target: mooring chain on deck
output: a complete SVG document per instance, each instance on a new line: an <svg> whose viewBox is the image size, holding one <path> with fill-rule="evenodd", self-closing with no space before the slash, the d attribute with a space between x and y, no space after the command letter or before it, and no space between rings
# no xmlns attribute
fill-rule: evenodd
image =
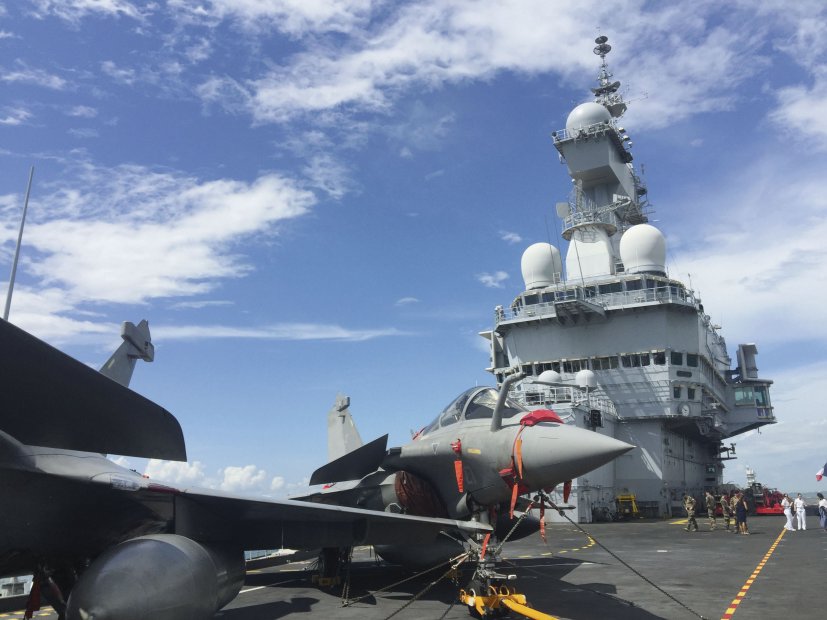
<svg viewBox="0 0 827 620"><path fill-rule="evenodd" d="M702 620L707 620L706 618L666 591L623 560L577 523L572 520L564 511L548 500L552 508L558 511L560 515L564 517L573 525L591 539L606 552L615 559L654 588L698 618Z"/></svg>
<svg viewBox="0 0 827 620"><path fill-rule="evenodd" d="M405 603L399 608L384 618L384 620L388 620L404 610L420 598L441 581L454 573L457 569L467 558L469 554L464 554L465 557L462 557L456 562L443 574L438 578L434 580L419 592L412 596L410 600ZM455 604L452 602L451 607Z"/></svg>
<svg viewBox="0 0 827 620"><path fill-rule="evenodd" d="M455 557L393 583L374 591L355 598L342 601L342 607L346 607L372 596L380 594L397 586L434 571L448 564L452 564L449 570L438 581L442 579L456 569L461 564L469 558L471 552L466 552Z"/></svg>

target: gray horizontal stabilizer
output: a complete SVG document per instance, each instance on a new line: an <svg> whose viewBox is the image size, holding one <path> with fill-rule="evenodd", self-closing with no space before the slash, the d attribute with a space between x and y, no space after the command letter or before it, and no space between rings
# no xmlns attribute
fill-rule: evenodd
<svg viewBox="0 0 827 620"><path fill-rule="evenodd" d="M354 480L360 479L366 475L375 471L383 462L386 450L388 434L368 443L321 467L314 472L310 480L311 485Z"/></svg>
<svg viewBox="0 0 827 620"><path fill-rule="evenodd" d="M173 415L158 405L123 386L4 320L0 320L0 429L25 444L82 451L186 461L186 451L181 427Z"/></svg>

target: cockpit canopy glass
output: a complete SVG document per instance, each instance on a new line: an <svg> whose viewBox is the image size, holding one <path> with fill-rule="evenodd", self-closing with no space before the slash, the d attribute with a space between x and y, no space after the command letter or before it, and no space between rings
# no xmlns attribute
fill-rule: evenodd
<svg viewBox="0 0 827 620"><path fill-rule="evenodd" d="M423 435L440 428L456 423L462 419L479 419L492 418L498 397L498 390L489 387L485 388L475 387L465 391L452 401L434 421L423 430ZM520 413L527 413L526 409L509 398L505 400L502 415L503 419L510 418Z"/></svg>

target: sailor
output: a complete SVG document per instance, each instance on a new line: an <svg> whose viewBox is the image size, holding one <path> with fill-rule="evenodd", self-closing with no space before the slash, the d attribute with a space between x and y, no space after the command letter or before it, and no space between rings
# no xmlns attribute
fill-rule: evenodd
<svg viewBox="0 0 827 620"><path fill-rule="evenodd" d="M794 501L794 505L798 522L798 530L806 530L806 518L805 511L806 503L802 497L801 493L798 493L796 498Z"/></svg>
<svg viewBox="0 0 827 620"><path fill-rule="evenodd" d="M731 514L735 517L735 526L732 532L736 534L740 532L740 524L738 520L738 516L736 508L739 502L739 497L740 493L738 491L734 491L730 498L730 510Z"/></svg>
<svg viewBox="0 0 827 620"><path fill-rule="evenodd" d="M698 531L698 526L695 517L696 500L691 496L687 494L684 495L683 504L687 514L688 519L686 531Z"/></svg>
<svg viewBox="0 0 827 620"><path fill-rule="evenodd" d="M784 494L781 504L783 508L784 514L786 518L786 523L784 529L788 531L794 531L795 529L793 526L793 518L792 509L793 503L791 499L788 494Z"/></svg>
<svg viewBox="0 0 827 620"><path fill-rule="evenodd" d="M722 515L725 525L726 530L730 532L731 514L729 499L729 496L726 494L722 494L719 501L720 506L722 511Z"/></svg>
<svg viewBox="0 0 827 620"><path fill-rule="evenodd" d="M716 507L716 502L714 497L711 492L707 490L705 494L705 501L707 513L710 527L710 531L714 531L716 528L716 517L715 513Z"/></svg>

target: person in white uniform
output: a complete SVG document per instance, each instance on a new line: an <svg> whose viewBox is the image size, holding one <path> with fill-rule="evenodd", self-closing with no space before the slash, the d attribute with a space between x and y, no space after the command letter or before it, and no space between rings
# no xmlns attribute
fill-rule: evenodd
<svg viewBox="0 0 827 620"><path fill-rule="evenodd" d="M798 493L796 498L794 501L794 505L798 522L798 530L806 530L806 524L805 511L806 503L803 499L801 493Z"/></svg>
<svg viewBox="0 0 827 620"><path fill-rule="evenodd" d="M822 493L818 492L816 496L820 499L818 504L819 510L820 524L823 530L827 532L827 500Z"/></svg>
<svg viewBox="0 0 827 620"><path fill-rule="evenodd" d="M782 505L784 514L786 518L786 523L784 529L789 531L793 531L796 529L793 525L793 515L792 511L793 507L793 502L790 498L788 494L784 494L781 504Z"/></svg>

